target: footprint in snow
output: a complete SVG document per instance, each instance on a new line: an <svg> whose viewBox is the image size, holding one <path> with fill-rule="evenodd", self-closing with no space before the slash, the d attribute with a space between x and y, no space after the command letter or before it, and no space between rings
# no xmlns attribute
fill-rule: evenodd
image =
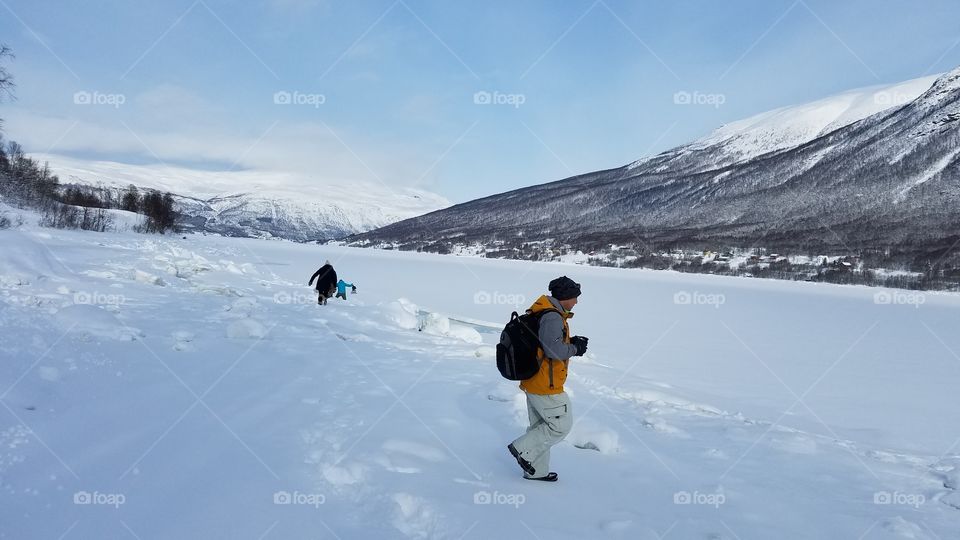
<svg viewBox="0 0 960 540"><path fill-rule="evenodd" d="M898 516L884 521L881 526L886 530L898 537L919 540L934 540L936 537L929 535L922 526Z"/></svg>
<svg viewBox="0 0 960 540"><path fill-rule="evenodd" d="M716 459L724 460L729 459L729 455L721 449L713 448L709 448L701 454L705 457Z"/></svg>
<svg viewBox="0 0 960 540"><path fill-rule="evenodd" d="M365 471L364 467L357 463L351 463L340 465L332 464L324 465L320 471L327 482L334 486L344 486L357 484L361 482L365 476Z"/></svg>
<svg viewBox="0 0 960 540"><path fill-rule="evenodd" d="M385 454L377 457L374 461L389 471L405 474L414 474L422 472L423 461L434 463L446 460L447 456L443 451L437 448L411 441L396 439L390 439L383 444L382 448Z"/></svg>
<svg viewBox="0 0 960 540"><path fill-rule="evenodd" d="M950 490L945 493L934 497L944 504L954 509L960 510L960 456L954 456L942 459L930 466L932 473L942 484L945 489Z"/></svg>
<svg viewBox="0 0 960 540"><path fill-rule="evenodd" d="M447 532L443 530L441 515L422 498L403 492L392 495L393 500L396 504L396 509L392 523L400 532L410 538L434 538L446 536Z"/></svg>
<svg viewBox="0 0 960 540"><path fill-rule="evenodd" d="M340 340L348 342L372 342L373 339L363 334L354 334L350 335L339 333L334 333Z"/></svg>
<svg viewBox="0 0 960 540"><path fill-rule="evenodd" d="M178 351L184 351L193 350L193 346L189 344L195 339L194 334L188 331L182 330L172 332L171 336L174 342L173 350Z"/></svg>
<svg viewBox="0 0 960 540"><path fill-rule="evenodd" d="M659 540L663 537L653 529L638 523L634 519L626 518L615 519L600 523L599 528L608 536L612 536L620 538L628 538L640 540Z"/></svg>
<svg viewBox="0 0 960 540"><path fill-rule="evenodd" d="M651 418L649 417L642 420L641 424L646 428L660 433L674 435L684 438L689 438L688 434L682 430L671 425L661 418Z"/></svg>

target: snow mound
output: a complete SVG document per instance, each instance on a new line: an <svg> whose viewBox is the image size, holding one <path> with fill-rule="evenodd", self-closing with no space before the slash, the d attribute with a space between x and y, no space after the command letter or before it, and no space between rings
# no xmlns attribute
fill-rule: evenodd
<svg viewBox="0 0 960 540"><path fill-rule="evenodd" d="M242 296L223 308L224 310L236 315L244 317L248 317L253 311L259 307L259 303L257 299L252 297L242 297Z"/></svg>
<svg viewBox="0 0 960 540"><path fill-rule="evenodd" d="M221 285L195 284L194 289L198 292L224 296L229 297L238 297L243 296L241 292L229 286Z"/></svg>
<svg viewBox="0 0 960 540"><path fill-rule="evenodd" d="M566 439L577 448L597 451L603 454L611 454L618 453L620 449L619 442L619 434L611 429L602 427L594 423L589 418L585 418L576 422L571 432Z"/></svg>
<svg viewBox="0 0 960 540"><path fill-rule="evenodd" d="M4 255L0 260L0 288L13 288L44 280L56 275L70 274L69 270L57 256L39 242L31 241L28 235L15 231L4 231ZM41 236L45 233L35 233L30 236ZM14 244L17 249L10 249Z"/></svg>
<svg viewBox="0 0 960 540"><path fill-rule="evenodd" d="M162 278L153 274L138 269L134 271L134 279L135 281L153 285L161 286L165 286L166 284Z"/></svg>
<svg viewBox="0 0 960 540"><path fill-rule="evenodd" d="M265 337L267 333L267 328L257 320L249 318L235 320L227 327L227 337L234 339L261 339Z"/></svg>
<svg viewBox="0 0 960 540"><path fill-rule="evenodd" d="M216 266L200 255L180 249L176 249L173 253L174 259L170 260L165 257L159 257L160 260L166 260L166 265L165 270L168 274L185 279L190 277L217 269Z"/></svg>
<svg viewBox="0 0 960 540"><path fill-rule="evenodd" d="M387 318L401 328L410 330L419 328L418 311L417 306L405 298L401 298L387 305L385 312Z"/></svg>
<svg viewBox="0 0 960 540"><path fill-rule="evenodd" d="M448 318L436 313L428 313L424 318L420 329L427 334L438 335L446 335L449 333L451 325L449 318Z"/></svg>
<svg viewBox="0 0 960 540"><path fill-rule="evenodd" d="M482 337L478 331L471 327L464 325L451 322L449 318L437 313L427 313L421 324L421 329L424 333L455 338L469 343L478 344L482 344Z"/></svg>
<svg viewBox="0 0 960 540"><path fill-rule="evenodd" d="M471 327L454 323L451 323L450 329L448 331L447 336L451 337L473 344L478 344L482 343L482 337L478 331Z"/></svg>
<svg viewBox="0 0 960 540"><path fill-rule="evenodd" d="M139 329L126 326L111 313L100 307L87 304L72 304L58 310L53 317L63 330L79 332L95 337L123 341L132 341L144 335Z"/></svg>

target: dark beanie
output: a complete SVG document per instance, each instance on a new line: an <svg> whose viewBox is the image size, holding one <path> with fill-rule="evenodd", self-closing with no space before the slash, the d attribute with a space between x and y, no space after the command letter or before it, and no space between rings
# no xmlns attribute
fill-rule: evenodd
<svg viewBox="0 0 960 540"><path fill-rule="evenodd" d="M578 297L581 293L581 286L566 276L562 276L553 280L549 283L548 288L552 296L558 300L565 300Z"/></svg>

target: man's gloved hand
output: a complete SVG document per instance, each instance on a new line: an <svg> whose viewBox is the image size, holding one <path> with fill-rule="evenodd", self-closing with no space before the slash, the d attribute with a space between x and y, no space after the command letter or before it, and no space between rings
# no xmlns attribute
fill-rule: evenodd
<svg viewBox="0 0 960 540"><path fill-rule="evenodd" d="M586 353L588 344L588 338L583 336L573 336L570 341L577 349L575 356L582 356Z"/></svg>

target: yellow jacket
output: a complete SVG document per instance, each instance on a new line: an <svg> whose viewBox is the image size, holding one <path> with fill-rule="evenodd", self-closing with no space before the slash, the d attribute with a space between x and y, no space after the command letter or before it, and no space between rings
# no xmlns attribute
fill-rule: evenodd
<svg viewBox="0 0 960 540"><path fill-rule="evenodd" d="M567 371L569 359L569 355L565 358L548 358L541 345L537 351L537 357L540 362L540 368L536 375L521 382L520 388L528 393L543 395L558 394L564 391L563 386L567 377ZM527 311L533 313L549 310L559 312L562 324L562 343L570 345L570 334L567 320L575 314L565 310L553 299L546 295L541 295ZM544 320L541 318L540 334L542 342L545 331L543 324ZM555 329L547 329L546 334L555 333Z"/></svg>

